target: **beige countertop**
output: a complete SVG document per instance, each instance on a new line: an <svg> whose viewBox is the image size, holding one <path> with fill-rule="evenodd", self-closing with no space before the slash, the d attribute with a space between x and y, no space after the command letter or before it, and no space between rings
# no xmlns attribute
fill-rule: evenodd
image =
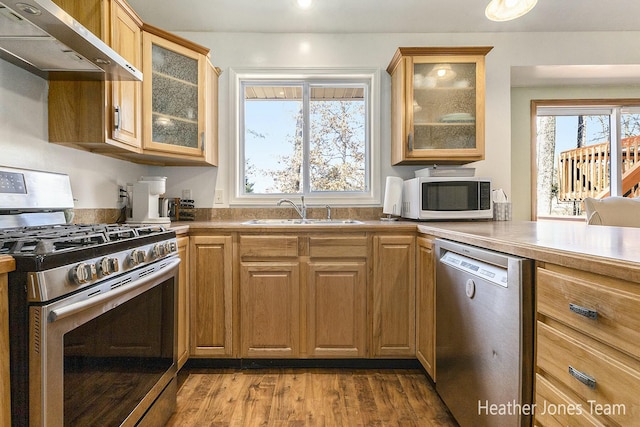
<svg viewBox="0 0 640 427"><path fill-rule="evenodd" d="M640 228L599 226L587 224L583 222L551 221L528 222L524 221L422 223L418 224L418 232L520 256L608 275L640 283Z"/></svg>

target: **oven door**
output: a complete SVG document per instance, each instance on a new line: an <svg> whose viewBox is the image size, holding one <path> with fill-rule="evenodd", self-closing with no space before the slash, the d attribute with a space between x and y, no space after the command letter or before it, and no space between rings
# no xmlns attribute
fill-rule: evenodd
<svg viewBox="0 0 640 427"><path fill-rule="evenodd" d="M30 307L29 414L31 426L95 425L108 426L135 425L176 375L177 338L176 333L176 299L179 258L173 256L99 284L92 288L46 305Z"/></svg>

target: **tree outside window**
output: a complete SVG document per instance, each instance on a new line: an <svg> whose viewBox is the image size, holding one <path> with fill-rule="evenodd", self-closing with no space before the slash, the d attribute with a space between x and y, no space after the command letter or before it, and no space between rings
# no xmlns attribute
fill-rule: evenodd
<svg viewBox="0 0 640 427"><path fill-rule="evenodd" d="M342 81L316 82L312 80L294 81L242 81L241 142L244 155L242 161L244 181L244 195L265 195L354 194L367 192L369 188L370 137L367 129L369 84L364 81Z"/></svg>

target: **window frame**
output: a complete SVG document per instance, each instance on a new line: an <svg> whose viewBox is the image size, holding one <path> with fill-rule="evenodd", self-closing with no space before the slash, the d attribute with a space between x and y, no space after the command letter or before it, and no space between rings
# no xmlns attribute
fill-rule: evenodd
<svg viewBox="0 0 640 427"><path fill-rule="evenodd" d="M380 205L380 139L379 124L380 120L379 95L379 70L375 69L230 69L230 95L232 108L231 121L231 133L233 144L229 179L230 197L229 202L230 206L242 206L274 205L282 197L290 197L295 201L303 194L308 205L319 204L367 206ZM311 87L320 84L333 85L365 84L368 88L368 102L365 98L365 138L368 137L368 143L365 149L365 156L369 159L365 164L365 182L366 190L362 192L315 192L295 194L284 193L264 194L244 194L244 125L241 110L244 104L243 88L246 83L268 84L272 82L282 84L302 83ZM305 121L305 144L308 144L308 129L309 123ZM305 179L308 179L309 171L305 170ZM304 164L308 164L307 158ZM305 185L309 185L308 180Z"/></svg>
<svg viewBox="0 0 640 427"><path fill-rule="evenodd" d="M610 130L611 134L610 181L610 194L614 196L621 195L622 183L622 160L620 155L622 147L621 142L620 119L621 113L638 113L640 109L640 99L547 99L545 100L531 100L531 195L531 217L533 221L547 220L547 217L538 218L537 209L537 186L538 182L537 155L538 132L537 123L539 112L547 113L554 112L554 116L569 115L579 115L578 112L587 115L605 114L616 120L611 123ZM554 217L553 220L578 221L584 221L583 216L568 217Z"/></svg>

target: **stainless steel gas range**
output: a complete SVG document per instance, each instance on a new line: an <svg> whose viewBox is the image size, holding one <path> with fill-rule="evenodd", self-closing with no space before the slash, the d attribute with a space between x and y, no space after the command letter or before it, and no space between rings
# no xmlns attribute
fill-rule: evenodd
<svg viewBox="0 0 640 427"><path fill-rule="evenodd" d="M160 226L105 224L75 225L65 223L65 213L73 204L68 176L37 171L0 167L0 253L14 256L17 270L9 274L9 281L12 420L15 426L106 426L163 425L175 409L176 391L176 310L179 261L175 233Z"/></svg>

